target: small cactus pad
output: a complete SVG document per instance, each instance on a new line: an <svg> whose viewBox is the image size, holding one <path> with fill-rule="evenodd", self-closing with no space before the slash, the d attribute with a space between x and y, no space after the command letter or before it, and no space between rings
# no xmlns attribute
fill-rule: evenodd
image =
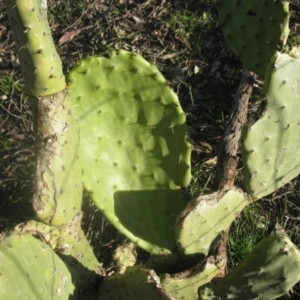
<svg viewBox="0 0 300 300"><path fill-rule="evenodd" d="M275 52L281 48L286 42L289 32L288 21L289 23L289 5L288 1L276 0L219 0L217 6L219 17L219 21L228 44L231 49L247 67L247 68L261 76L263 76L268 63Z"/></svg>
<svg viewBox="0 0 300 300"><path fill-rule="evenodd" d="M246 299L255 299L268 300L276 298L288 292L300 279L300 253L294 244L284 235L273 235L264 239L254 248L253 252L238 265L237 269L230 273L225 277L220 279L216 284L207 284L199 288L199 295L201 300Z"/></svg>
<svg viewBox="0 0 300 300"><path fill-rule="evenodd" d="M127 300L176 300L171 296L164 290L160 284L160 280L156 273L152 270L147 269L141 266L134 266L126 268L125 274L118 274L111 276L105 277L100 284L97 293L97 299L102 300L102 299L111 300Z"/></svg>
<svg viewBox="0 0 300 300"><path fill-rule="evenodd" d="M183 212L178 216L176 221L175 230L179 250L182 255L189 255L199 253L207 254L213 242L223 231L227 230L232 222L237 216L250 202L249 197L239 189L233 188L229 190L225 190L202 196L190 202Z"/></svg>
<svg viewBox="0 0 300 300"><path fill-rule="evenodd" d="M23 0L5 0L8 15L16 43L17 50L25 83L25 90L28 96L45 96L53 94L64 89L66 85L62 70L62 66L61 61L58 55L53 42L50 28L48 23L46 10L41 7L41 1Z"/></svg>
<svg viewBox="0 0 300 300"><path fill-rule="evenodd" d="M0 242L0 300L23 299L41 299L45 300L60 299L76 299L75 290L70 273L66 266L63 262L48 245L28 234L13 234Z"/></svg>
<svg viewBox="0 0 300 300"><path fill-rule="evenodd" d="M176 250L176 245L173 230L176 215L183 210L185 204L180 187L187 185L190 180L190 158L191 148L186 135L185 117L176 95L167 85L166 81L157 68L146 61L139 55L123 51L113 52L109 59L101 57L91 57L81 60L78 66L71 71L67 78L69 91L78 117L81 131L80 142L80 157L82 161L84 186L91 194L92 198L98 207L111 222L124 234L143 249L155 254L163 254Z"/></svg>
<svg viewBox="0 0 300 300"><path fill-rule="evenodd" d="M137 259L136 246L134 243L130 242L121 245L117 247L113 255L114 264L115 264L118 270L116 271L119 273L124 273L127 267L131 267L135 264Z"/></svg>
<svg viewBox="0 0 300 300"><path fill-rule="evenodd" d="M299 136L300 136L300 100L299 96L300 90L300 60L285 54L278 53L268 67L265 76L265 90L267 101L267 106L262 118L254 124L251 128L242 130L242 155L245 166L245 185L248 192L255 199L259 199L275 191L294 178L300 173L300 157L298 154L300 150Z"/></svg>
<svg viewBox="0 0 300 300"><path fill-rule="evenodd" d="M220 269L224 267L226 263L211 256L207 258L204 262L200 263L194 267L184 272L170 275L168 274L164 274L160 276L160 283L163 289L170 295L175 299L188 300L198 300L198 288L203 285L209 282L219 273Z"/></svg>

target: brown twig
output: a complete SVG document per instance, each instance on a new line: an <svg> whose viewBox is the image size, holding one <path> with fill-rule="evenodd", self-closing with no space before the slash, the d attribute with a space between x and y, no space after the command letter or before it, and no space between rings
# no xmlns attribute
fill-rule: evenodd
<svg viewBox="0 0 300 300"><path fill-rule="evenodd" d="M252 92L255 76L252 72L245 70L237 92L235 96L231 114L227 127L223 136L218 155L217 168L217 182L219 190L232 187L234 183L237 165L238 163L238 152L240 145L240 141L242 128L246 122L247 118L248 104L249 99ZM216 254L226 261L227 259L227 232L224 232L215 250ZM227 271L226 267L220 271L217 277L223 277L226 275Z"/></svg>
<svg viewBox="0 0 300 300"><path fill-rule="evenodd" d="M219 189L223 189L225 187L232 187L234 183L235 176L238 159L238 152L240 145L241 130L245 123L247 119L248 103L249 98L252 92L254 81L254 74L246 69L243 76L241 81L237 92L235 96L230 119L224 134L222 140L219 150L217 166L217 180Z"/></svg>

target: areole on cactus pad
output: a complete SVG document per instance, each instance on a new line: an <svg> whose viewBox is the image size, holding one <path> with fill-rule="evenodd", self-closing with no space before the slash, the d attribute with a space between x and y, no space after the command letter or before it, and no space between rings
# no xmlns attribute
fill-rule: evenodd
<svg viewBox="0 0 300 300"><path fill-rule="evenodd" d="M139 55L123 51L119 51L112 54L109 58L99 57L91 57L81 60L78 66L71 71L67 77L69 91L80 126L80 156L83 167L83 180L85 188L90 192L95 203L104 214L119 230L142 248L152 253L163 254L176 250L176 245L173 229L176 216L185 207L185 200L182 194L181 187L187 185L190 180L190 158L191 148L187 138L185 116L180 106L177 96L167 85L166 81L156 67L146 61Z"/></svg>

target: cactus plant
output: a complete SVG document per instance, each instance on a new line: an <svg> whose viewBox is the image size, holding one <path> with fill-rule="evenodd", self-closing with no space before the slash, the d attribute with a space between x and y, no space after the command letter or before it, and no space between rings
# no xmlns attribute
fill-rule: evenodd
<svg viewBox="0 0 300 300"><path fill-rule="evenodd" d="M260 120L254 124L251 128L246 128L243 132L242 154L245 165L245 186L254 199L258 199L275 191L298 175L300 172L300 162L298 156L293 154L299 151L299 145L296 137L300 135L300 120L298 115L294 113L298 111L300 103L298 98L300 61L287 54L276 53L272 61L268 66L265 77L265 92L267 100L267 106Z"/></svg>
<svg viewBox="0 0 300 300"><path fill-rule="evenodd" d="M293 243L284 235L273 235L261 241L254 249L251 254L242 261L234 271L224 278L220 279L216 284L207 284L199 288L199 296L201 300L220 299L258 299L267 300L276 298L288 292L289 289L300 280L300 253Z"/></svg>
<svg viewBox="0 0 300 300"><path fill-rule="evenodd" d="M61 61L55 49L47 19L46 10L42 8L40 1L19 0L6 1L7 11L16 41L25 83L25 91L31 98L34 116L38 152L34 202L35 210L40 221L57 226L67 223L80 211L82 187L80 175L81 166L77 157L78 131L78 126L75 120L65 88L66 84L62 71ZM69 209L64 208L68 202Z"/></svg>
<svg viewBox="0 0 300 300"><path fill-rule="evenodd" d="M127 268L124 274L119 274L112 276L105 277L99 286L97 293L97 299L117 300L119 299L142 300L175 300L171 295L168 295L160 285L160 280L156 273L152 270L147 269L141 266L134 266Z"/></svg>
<svg viewBox="0 0 300 300"><path fill-rule="evenodd" d="M197 300L198 298L197 292L198 287L210 281L218 273L219 269L225 262L214 257L210 257L192 268L184 272L178 273L171 276L168 274L163 274L159 276L152 270L140 266L136 266L127 268L124 274L118 274L104 278L99 286L97 294L97 299L106 299L110 300L119 299L138 299L152 300L160 299L167 300L184 299Z"/></svg>
<svg viewBox="0 0 300 300"><path fill-rule="evenodd" d="M4 300L15 299L77 299L77 293L74 286L72 276L66 265L52 249L50 246L27 233L14 233L0 242L0 254L1 258L0 265L0 298Z"/></svg>
<svg viewBox="0 0 300 300"><path fill-rule="evenodd" d="M61 61L53 43L51 32L47 18L47 10L43 8L40 1L36 1L26 0L22 1L18 0L5 0L7 8L7 12L14 35L25 84L25 90L28 95L33 96L47 96L58 92L64 90L66 85L63 74Z"/></svg>
<svg viewBox="0 0 300 300"><path fill-rule="evenodd" d="M33 110L36 139L37 157L34 187L33 205L39 222L49 225L56 226L61 234L57 242L58 251L62 254L66 251L72 258L73 264L81 270L86 269L89 276L83 276L79 285L85 287L94 282L97 277L95 272L98 268L98 262L87 240L80 227L82 194L81 167L77 154L78 146L78 125L73 113L66 87L65 79L62 75L62 63L56 52L48 24L46 11L42 6L40 1L23 0L14 0L12 1L5 1L8 14L19 52L21 65L25 82L25 91L29 95Z"/></svg>
<svg viewBox="0 0 300 300"><path fill-rule="evenodd" d="M274 297L283 293L299 280L299 252L286 236L275 236L263 241L238 269L212 287L208 283L225 267L226 259L211 256L200 261L215 244L219 234L227 229L237 213L250 203L249 196L237 188L227 189L202 197L187 205L180 188L190 182L190 145L187 139L185 117L178 100L156 67L147 62L139 55L123 51L113 52L109 58L89 57L82 60L67 76L68 91L66 90L60 62L52 41L45 11L38 0L5 0L6 5L20 54L21 65L25 79L26 92L31 98L34 113L38 156L35 180L34 208L37 214L37 221L30 221L17 227L16 231L0 242L0 286L12 283L1 290L4 300L22 294L22 298L77 298L77 290L95 288L98 283L98 262L81 228L82 177L85 188L89 191L96 204L113 225L140 247L157 256L147 263L158 271L135 265L132 243L121 258L120 273L103 279L97 290L97 299L198 299L197 288L202 298L247 296ZM248 62L261 75L276 48L273 43L285 42L288 32L288 7L286 2L276 1L249 2L239 1L230 2L228 7L220 3L219 10L228 40L237 33L231 30L231 22L240 24L237 31L246 26L240 16L231 18L228 10L235 3L241 16L255 17L254 32L252 28L242 36L256 40L258 24L267 24L268 44L255 45L253 54L244 44L238 44L236 52ZM295 70L284 66L290 62L278 56L275 65L275 71L267 71L268 92L274 99L274 85L287 94L293 93L294 86L277 71L277 64L282 64L284 72ZM246 176L250 183L247 187L253 198L260 198L265 191L257 186L257 182ZM247 165L246 169L251 170L253 163L245 154L247 147L251 147L251 133L244 135L243 155ZM28 271L29 279L19 286L14 283L15 257L20 260L18 274L22 279ZM282 170L279 177L271 175L270 184L274 187L284 174ZM174 274L166 274L165 269L171 269L171 264L176 264ZM31 282L42 283L40 290L33 289ZM297 120L293 119L285 129L294 128ZM272 21L263 19L267 7ZM287 109L288 113L279 115L286 121L292 112ZM281 28L269 26L275 21L279 22ZM278 137L282 131L282 126L278 130L272 133ZM269 289L274 283L278 284L278 289ZM43 242L37 239L32 235L42 236ZM273 113L277 116L271 109L270 118L274 122ZM36 273L36 264L43 267ZM285 106L281 103L279 109L284 110ZM195 234L195 224L200 226ZM78 126L77 117L80 124L80 136ZM252 278L244 278L244 273ZM81 175L81 162L84 170ZM46 288L48 295L43 296Z"/></svg>
<svg viewBox="0 0 300 300"><path fill-rule="evenodd" d="M147 62L139 55L123 51L113 52L108 59L104 58L91 57L83 59L67 76L68 87L75 111L78 117L81 131L80 138L80 150L79 154L83 164L83 182L97 206L110 221L124 234L142 248L154 254L164 254L176 250L176 245L173 230L176 215L183 210L185 203L180 187L187 185L190 180L190 155L191 149L186 137L185 115L181 109L176 95L167 85L165 80L156 67ZM112 84L118 81L118 85Z"/></svg>
<svg viewBox="0 0 300 300"><path fill-rule="evenodd" d="M228 190L224 190L197 198L196 200L190 202L183 212L178 215L175 226L175 231L179 250L182 255L190 255L200 253L207 255L211 247L213 242L220 234L228 229L230 225L236 217L251 201L247 194L236 188L233 188Z"/></svg>
<svg viewBox="0 0 300 300"><path fill-rule="evenodd" d="M219 272L221 268L225 267L226 263L224 259L217 257L210 256L203 261L192 268L180 273L171 275L167 274L162 274L160 277L160 283L164 290L169 294L176 299L183 299L198 300L198 287L204 285L212 280Z"/></svg>
<svg viewBox="0 0 300 300"><path fill-rule="evenodd" d="M130 267L135 265L137 260L136 246L134 243L130 242L131 243L126 243L122 245L118 246L113 255L113 259L116 266L118 270L117 271L118 273L123 274L126 270L127 267Z"/></svg>
<svg viewBox="0 0 300 300"><path fill-rule="evenodd" d="M249 69L261 76L263 76L266 68L274 53L282 47L286 42L289 32L289 4L287 1L275 0L254 0L250 1L246 0L219 0L217 4L219 19L226 41L231 49Z"/></svg>

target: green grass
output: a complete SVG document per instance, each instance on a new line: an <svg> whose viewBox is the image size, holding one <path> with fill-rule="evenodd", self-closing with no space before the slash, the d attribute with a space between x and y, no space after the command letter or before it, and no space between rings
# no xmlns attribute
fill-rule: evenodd
<svg viewBox="0 0 300 300"><path fill-rule="evenodd" d="M239 262L245 257L252 252L253 249L259 241L265 237L269 236L269 226L270 222L267 217L260 216L260 205L254 204L243 210L240 216L236 219L232 225L229 233L228 242L228 252L229 270L235 269Z"/></svg>
<svg viewBox="0 0 300 300"><path fill-rule="evenodd" d="M209 167L204 163L200 164L198 164L193 167L192 174L193 175L192 180L189 186L188 187L188 192L192 199L193 198L198 197L202 195L210 192L211 190L210 188L213 183L215 178L215 174L214 169L209 169Z"/></svg>
<svg viewBox="0 0 300 300"><path fill-rule="evenodd" d="M69 23L73 23L76 19L81 17L87 6L87 2L83 0L73 1L68 0L66 1L62 1L54 6L52 5L48 6L48 15L49 23L52 24L57 24L61 25L64 24L64 26Z"/></svg>
<svg viewBox="0 0 300 300"><path fill-rule="evenodd" d="M188 41L192 35L199 31L206 30L211 27L211 22L212 24L213 19L209 11L208 12L204 12L199 16L199 11L193 12L187 9L180 14L171 16L166 22L170 24L174 33L176 37L182 38Z"/></svg>
<svg viewBox="0 0 300 300"><path fill-rule="evenodd" d="M202 48L207 41L207 38L212 30L214 30L216 26L216 19L212 11L213 1L204 1L201 3L187 2L183 10L177 11L164 21L170 27L172 36L176 39L180 41L187 51L175 57L178 62L185 62L186 65L190 72L192 72L195 65L195 60L199 60L199 54L202 50Z"/></svg>
<svg viewBox="0 0 300 300"><path fill-rule="evenodd" d="M12 93L14 90L14 92L18 92L22 91L24 86L23 84L23 80L19 79L19 77L14 74L5 74L0 77L0 94L8 95Z"/></svg>
<svg viewBox="0 0 300 300"><path fill-rule="evenodd" d="M5 136L1 134L0 135L0 151L5 150L3 151L8 151L10 148L10 144L6 136Z"/></svg>

